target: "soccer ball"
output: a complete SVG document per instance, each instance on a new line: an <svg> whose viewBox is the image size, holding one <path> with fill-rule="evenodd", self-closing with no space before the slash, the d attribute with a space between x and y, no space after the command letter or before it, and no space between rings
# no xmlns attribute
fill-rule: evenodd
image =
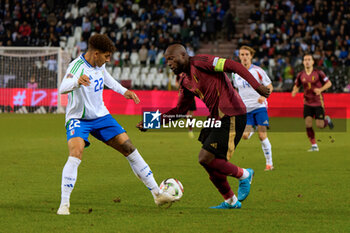
<svg viewBox="0 0 350 233"><path fill-rule="evenodd" d="M180 181L174 178L169 178L164 180L163 180L160 185L160 189L162 192L166 192L172 196L176 198L176 200L179 200L183 195L184 190L183 186Z"/></svg>

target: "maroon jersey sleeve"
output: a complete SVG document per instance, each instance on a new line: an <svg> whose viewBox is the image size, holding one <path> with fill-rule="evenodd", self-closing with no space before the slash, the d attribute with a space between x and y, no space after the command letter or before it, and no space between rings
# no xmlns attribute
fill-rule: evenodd
<svg viewBox="0 0 350 233"><path fill-rule="evenodd" d="M185 88L181 87L180 87L179 91L179 95L178 102L176 107L163 114L162 114L161 118L162 118L161 122L163 123L163 119L164 119L165 123L169 122L169 119L174 120L181 118L176 116L179 115L185 115L188 111L194 99L194 94L193 94ZM173 117L167 117L169 116L175 116Z"/></svg>
<svg viewBox="0 0 350 233"><path fill-rule="evenodd" d="M195 56L192 58L193 62L193 65L199 68L210 71L215 72L221 72L236 73L238 74L243 78L248 81L249 84L255 89L256 89L262 84L259 84L250 72L241 64L232 60L218 57L212 55L208 55L204 54L206 55L199 55Z"/></svg>
<svg viewBox="0 0 350 233"><path fill-rule="evenodd" d="M319 74L319 79L322 84L323 85L328 82L329 82L329 80L325 73L323 71L319 70L317 70L318 76Z"/></svg>
<svg viewBox="0 0 350 233"><path fill-rule="evenodd" d="M236 73L246 80L254 89L256 89L261 85L247 69L241 64L235 61L231 60L226 60L225 64L224 65L224 72L235 73Z"/></svg>
<svg viewBox="0 0 350 233"><path fill-rule="evenodd" d="M301 76L302 72L299 72L295 80L295 82L294 82L296 87L300 87L301 83Z"/></svg>

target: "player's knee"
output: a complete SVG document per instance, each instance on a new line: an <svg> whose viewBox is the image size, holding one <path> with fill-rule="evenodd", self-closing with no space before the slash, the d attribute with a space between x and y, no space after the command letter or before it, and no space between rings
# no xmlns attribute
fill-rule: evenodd
<svg viewBox="0 0 350 233"><path fill-rule="evenodd" d="M305 124L306 128L311 128L312 126L312 121L311 123L307 123Z"/></svg>
<svg viewBox="0 0 350 233"><path fill-rule="evenodd" d="M125 155L127 156L128 155L132 153L136 148L132 143L131 140L126 140L121 146L122 151L121 152Z"/></svg>
<svg viewBox="0 0 350 233"><path fill-rule="evenodd" d="M259 137L260 141L262 141L266 139L267 137L266 133L259 133Z"/></svg>
<svg viewBox="0 0 350 233"><path fill-rule="evenodd" d="M71 149L70 154L70 156L81 159L82 157L83 152L83 148L78 147L74 147L76 148Z"/></svg>
<svg viewBox="0 0 350 233"><path fill-rule="evenodd" d="M322 122L317 122L316 125L317 128L324 128L324 123Z"/></svg>
<svg viewBox="0 0 350 233"><path fill-rule="evenodd" d="M199 164L203 166L205 166L207 164L207 160L205 158L201 157L199 157L198 160Z"/></svg>
<svg viewBox="0 0 350 233"><path fill-rule="evenodd" d="M209 161L208 157L203 155L199 155L198 160L199 164L201 164L203 166L207 165L209 162Z"/></svg>
<svg viewBox="0 0 350 233"><path fill-rule="evenodd" d="M243 139L245 140L249 139L249 133L244 133L242 136Z"/></svg>
<svg viewBox="0 0 350 233"><path fill-rule="evenodd" d="M215 158L214 155L204 150L201 150L198 157L198 161L202 166L206 166L207 165Z"/></svg>

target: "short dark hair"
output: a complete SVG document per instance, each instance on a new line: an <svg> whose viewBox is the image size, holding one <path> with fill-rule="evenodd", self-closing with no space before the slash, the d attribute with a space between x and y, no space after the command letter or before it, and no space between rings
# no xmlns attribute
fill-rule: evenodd
<svg viewBox="0 0 350 233"><path fill-rule="evenodd" d="M113 42L108 38L108 36L101 34L95 34L89 38L88 44L88 48L94 50L98 50L102 52L111 52L113 53L116 49Z"/></svg>
<svg viewBox="0 0 350 233"><path fill-rule="evenodd" d="M310 53L306 53L303 55L303 59L304 61L304 57L307 56L311 56L313 60L315 60L312 54Z"/></svg>

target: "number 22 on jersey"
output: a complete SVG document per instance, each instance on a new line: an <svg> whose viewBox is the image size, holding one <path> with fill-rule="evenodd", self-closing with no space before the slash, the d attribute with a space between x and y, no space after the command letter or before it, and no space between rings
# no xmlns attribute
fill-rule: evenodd
<svg viewBox="0 0 350 233"><path fill-rule="evenodd" d="M103 78L102 77L98 80L94 80L95 88L94 86L94 91L97 92L103 89Z"/></svg>

